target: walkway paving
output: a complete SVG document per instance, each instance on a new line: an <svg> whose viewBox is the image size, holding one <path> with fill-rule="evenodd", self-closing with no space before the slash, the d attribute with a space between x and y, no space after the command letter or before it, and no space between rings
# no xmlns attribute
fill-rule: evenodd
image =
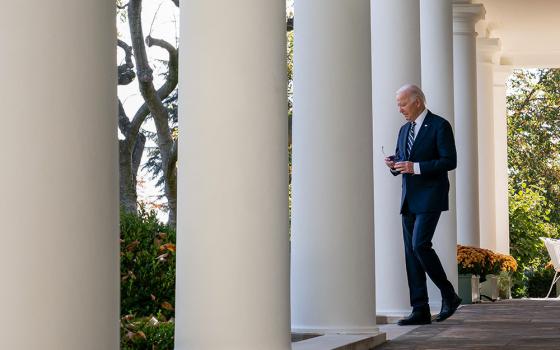
<svg viewBox="0 0 560 350"><path fill-rule="evenodd" d="M469 349L491 350L498 349L509 349L522 350L527 349L538 350L560 349L560 299L527 299L525 300L509 300L487 303L462 306L454 316L444 322L421 326L374 349L377 350L402 350Z"/></svg>

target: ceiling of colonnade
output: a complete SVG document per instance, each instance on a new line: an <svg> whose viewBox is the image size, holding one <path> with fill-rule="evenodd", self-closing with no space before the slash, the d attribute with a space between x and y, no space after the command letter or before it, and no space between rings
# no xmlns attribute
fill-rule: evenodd
<svg viewBox="0 0 560 350"><path fill-rule="evenodd" d="M500 38L502 47L500 64L505 65L510 65L518 67L560 67L560 0L475 0L474 3L482 3L486 10L485 19L477 24L477 30L479 37Z"/></svg>

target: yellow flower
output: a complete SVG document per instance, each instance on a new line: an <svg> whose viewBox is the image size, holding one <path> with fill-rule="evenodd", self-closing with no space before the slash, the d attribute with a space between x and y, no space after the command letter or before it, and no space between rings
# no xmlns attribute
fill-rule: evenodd
<svg viewBox="0 0 560 350"><path fill-rule="evenodd" d="M505 254L496 253L490 250L476 247L457 245L457 262L459 270L459 273L468 273L478 275L494 274L503 271L511 272L517 270L517 263L513 257Z"/></svg>

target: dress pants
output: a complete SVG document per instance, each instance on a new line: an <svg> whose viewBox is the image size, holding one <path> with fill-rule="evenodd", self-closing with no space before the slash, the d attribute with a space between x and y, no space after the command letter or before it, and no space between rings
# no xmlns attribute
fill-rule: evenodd
<svg viewBox="0 0 560 350"><path fill-rule="evenodd" d="M406 267L410 296L410 301L413 311L423 311L429 308L428 299L428 293L426 281L426 273L440 290L443 299L450 299L454 297L455 293L453 286L448 279L440 261L435 251L432 247L432 240L441 212L431 212L414 214L409 212L408 207L405 202L402 213L402 221L405 252Z"/></svg>

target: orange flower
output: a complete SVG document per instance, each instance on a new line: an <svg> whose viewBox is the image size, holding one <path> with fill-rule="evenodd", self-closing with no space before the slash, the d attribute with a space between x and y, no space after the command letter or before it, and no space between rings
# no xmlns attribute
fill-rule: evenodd
<svg viewBox="0 0 560 350"><path fill-rule="evenodd" d="M460 273L479 275L495 274L501 271L508 271L506 272L516 271L517 267L517 263L514 258L508 255L497 253L487 249L467 246L457 245L457 261L459 272Z"/></svg>

